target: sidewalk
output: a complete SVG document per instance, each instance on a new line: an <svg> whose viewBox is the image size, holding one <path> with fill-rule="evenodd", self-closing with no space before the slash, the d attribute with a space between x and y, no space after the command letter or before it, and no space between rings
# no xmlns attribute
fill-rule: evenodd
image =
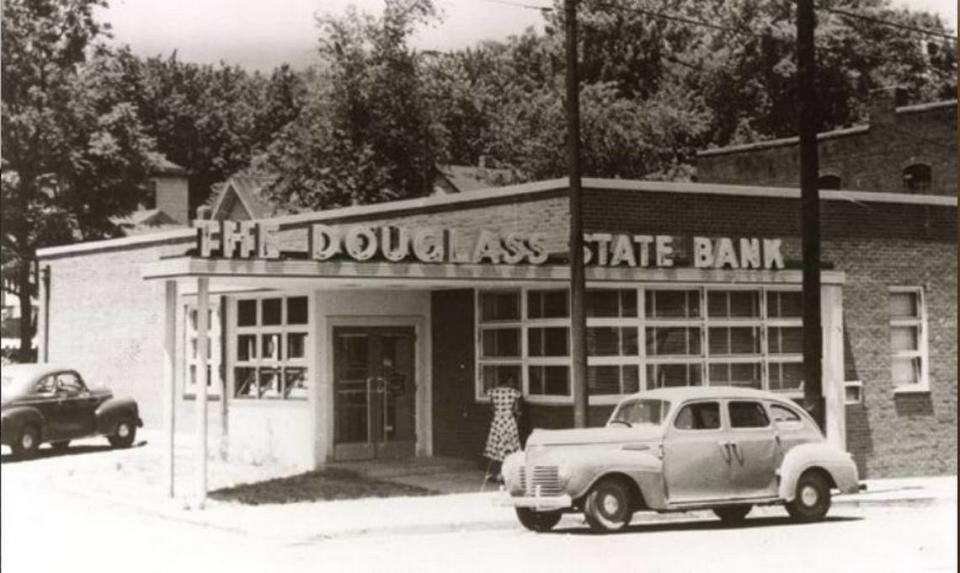
<svg viewBox="0 0 960 573"><path fill-rule="evenodd" d="M518 528L513 509L493 504L499 492L489 484L484 492L474 489L478 472L467 468L426 464L427 468L442 468L436 473L413 473L402 468L393 474L383 473L377 476L413 485L446 484L467 478L472 492L420 497L373 498L353 500L307 502L252 506L208 499L204 510L189 509L189 494L192 490L192 465L189 453L178 445L177 499L164 497L160 484L160 447L155 441L142 447L111 453L110 465L105 469L102 454L55 457L30 462L44 465L3 464L4 479L34 468L42 470L45 479L29 483L35 487L48 487L101 500L105 503L125 507L144 514L286 543L297 543L367 534L387 535L436 531ZM832 501L837 508L887 504L938 503L957 503L957 476L863 480L868 489L860 494L835 496ZM210 489L298 473L297 469L272 466L247 466L210 460ZM660 515L642 511L635 516L638 521L664 521L712 516L710 512ZM757 508L754 513L778 515L782 508ZM581 515L564 516L570 525L582 523Z"/></svg>

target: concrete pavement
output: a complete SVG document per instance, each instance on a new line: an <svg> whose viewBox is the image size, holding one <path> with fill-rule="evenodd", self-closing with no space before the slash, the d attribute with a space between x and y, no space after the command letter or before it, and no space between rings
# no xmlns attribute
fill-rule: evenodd
<svg viewBox="0 0 960 573"><path fill-rule="evenodd" d="M177 448L180 467L178 474L179 496L173 500L164 496L159 479L159 443L155 441L140 448L120 451L96 450L88 455L60 456L20 463L3 463L4 488L53 489L132 509L138 512L221 530L253 534L285 542L348 536L372 532L387 533L405 531L462 530L517 527L513 509L495 505L496 491L464 493L438 496L383 498L248 506L208 499L204 509L189 509L192 478L189 453ZM858 494L833 497L835 507L889 504L956 503L957 477L949 476L866 480L867 490ZM444 465L433 467L434 473L403 468L393 472L374 466L376 477L429 487L433 484L467 479L471 489L476 487L477 471L454 464L446 475ZM215 462L211 464L211 487L219 487L296 473L296 468L245 466ZM701 517L713 519L711 511L660 515L642 511L634 518L638 521L666 521ZM777 516L785 513L781 507L755 508L753 515ZM564 516L564 522L581 523L581 515ZM263 531L263 523L271 523L269 530ZM45 477L41 481L34 478L39 474Z"/></svg>

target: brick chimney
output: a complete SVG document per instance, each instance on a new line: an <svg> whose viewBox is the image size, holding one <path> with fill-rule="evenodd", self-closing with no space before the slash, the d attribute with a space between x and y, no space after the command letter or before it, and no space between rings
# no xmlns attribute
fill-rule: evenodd
<svg viewBox="0 0 960 573"><path fill-rule="evenodd" d="M867 107L869 118L870 125L877 125L892 124L895 120L896 107L907 105L907 90L902 86L891 86L870 91L870 98Z"/></svg>
<svg viewBox="0 0 960 573"><path fill-rule="evenodd" d="M164 156L158 159L153 169L151 179L154 185L154 208L164 213L178 223L184 225L189 225L189 205L188 172L182 167L168 160Z"/></svg>

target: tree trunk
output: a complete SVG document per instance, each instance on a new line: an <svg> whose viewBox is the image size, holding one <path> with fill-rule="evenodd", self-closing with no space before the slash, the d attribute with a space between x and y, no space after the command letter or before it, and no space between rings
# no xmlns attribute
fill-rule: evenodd
<svg viewBox="0 0 960 573"><path fill-rule="evenodd" d="M20 310L20 323L19 330L20 344L18 356L18 362L30 362L34 361L32 354L32 343L34 327L33 316L31 275L30 270L32 261L21 259L18 269L17 281L19 290L18 294Z"/></svg>

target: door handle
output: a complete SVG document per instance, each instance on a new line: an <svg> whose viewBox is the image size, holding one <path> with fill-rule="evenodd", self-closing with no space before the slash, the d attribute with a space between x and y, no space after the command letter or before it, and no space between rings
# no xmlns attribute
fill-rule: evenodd
<svg viewBox="0 0 960 573"><path fill-rule="evenodd" d="M744 460L742 451L738 447L737 443L733 442L728 442L728 444L732 450L733 453L736 457L739 464L743 466Z"/></svg>
<svg viewBox="0 0 960 573"><path fill-rule="evenodd" d="M717 442L718 447L720 448L724 458L725 462L730 463L732 459L730 449L730 442L721 440Z"/></svg>

